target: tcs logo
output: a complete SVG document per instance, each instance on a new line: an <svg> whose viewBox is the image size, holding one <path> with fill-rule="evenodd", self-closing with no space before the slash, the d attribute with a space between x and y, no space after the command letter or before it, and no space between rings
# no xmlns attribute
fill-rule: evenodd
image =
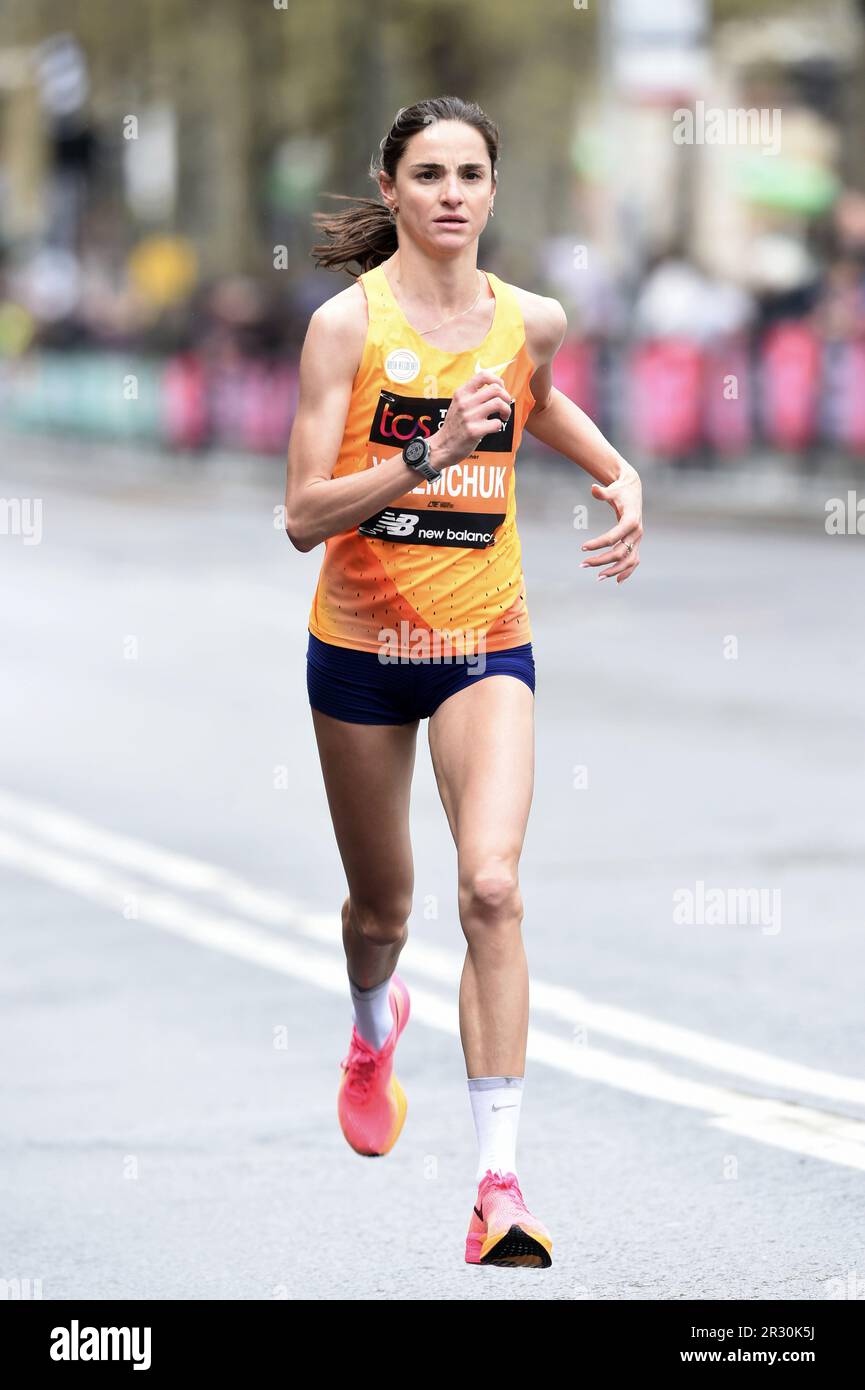
<svg viewBox="0 0 865 1390"><path fill-rule="evenodd" d="M408 397L386 390L380 392L369 434L369 442L400 450L414 438L428 438L441 428L451 404L451 398ZM512 412L505 430L485 437L479 444L475 453L512 453L514 448L514 416Z"/></svg>
<svg viewBox="0 0 865 1390"><path fill-rule="evenodd" d="M403 445L418 436L428 437L440 427L444 417L435 425L433 415L427 414L418 415L404 411L397 413L390 404L385 403L378 425L380 434L380 442L394 440Z"/></svg>

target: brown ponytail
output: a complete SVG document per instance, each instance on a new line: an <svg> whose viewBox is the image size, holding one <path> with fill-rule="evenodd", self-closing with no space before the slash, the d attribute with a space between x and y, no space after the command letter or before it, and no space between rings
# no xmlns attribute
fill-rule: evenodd
<svg viewBox="0 0 865 1390"><path fill-rule="evenodd" d="M351 205L342 211L332 213L314 212L311 220L324 234L326 240L313 246L310 253L317 267L328 269L347 269L355 261L363 274L384 261L398 249L397 223L382 199L328 193L324 196L339 199ZM424 100L399 110L389 134L380 142L380 162L370 161L369 177L377 184L380 170L393 179L409 138L437 120L456 120L472 126L480 132L486 142L494 179L499 151L499 131L477 104L463 101L458 97L446 96Z"/></svg>
<svg viewBox="0 0 865 1390"><path fill-rule="evenodd" d="M311 252L317 268L344 270L349 262L356 260L362 273L381 263L396 251L398 243L395 220L384 202L371 198L352 198L347 195L328 193L324 196L342 200L353 205L345 210L330 214L318 212L312 214L313 223L323 231L327 241L314 246Z"/></svg>

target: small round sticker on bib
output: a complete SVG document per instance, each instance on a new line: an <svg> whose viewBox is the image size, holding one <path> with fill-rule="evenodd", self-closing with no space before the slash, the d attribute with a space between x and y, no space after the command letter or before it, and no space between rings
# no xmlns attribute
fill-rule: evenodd
<svg viewBox="0 0 865 1390"><path fill-rule="evenodd" d="M386 358L384 365L387 376L392 380L399 383L405 383L414 379L419 373L421 364L417 355L409 349L399 348L390 352Z"/></svg>

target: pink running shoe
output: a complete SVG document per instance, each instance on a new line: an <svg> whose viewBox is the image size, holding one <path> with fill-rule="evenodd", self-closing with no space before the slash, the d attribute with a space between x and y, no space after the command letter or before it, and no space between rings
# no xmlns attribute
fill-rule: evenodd
<svg viewBox="0 0 865 1390"><path fill-rule="evenodd" d="M340 1064L343 1072L338 1090L338 1116L345 1139L355 1151L365 1156L382 1156L390 1151L400 1134L407 1111L406 1095L393 1072L393 1056L397 1042L410 1016L410 996L405 984L395 972L392 977L388 997L394 1019L393 1029L380 1050L376 1051L353 1027L348 1055Z"/></svg>
<svg viewBox="0 0 865 1390"><path fill-rule="evenodd" d="M487 1169L479 1185L477 1202L473 1210L466 1241L465 1261L474 1264L546 1268L551 1266L552 1239L548 1230L526 1207L516 1176L511 1172L504 1174Z"/></svg>

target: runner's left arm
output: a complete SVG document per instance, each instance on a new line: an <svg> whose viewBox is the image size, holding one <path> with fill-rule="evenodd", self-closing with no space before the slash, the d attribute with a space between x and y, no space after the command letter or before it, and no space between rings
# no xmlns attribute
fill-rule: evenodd
<svg viewBox="0 0 865 1390"><path fill-rule="evenodd" d="M554 299L538 297L538 308L527 327L532 336L531 357L538 364L529 384L536 403L526 420L525 429L540 441L576 463L598 481L591 487L594 496L611 504L617 515L617 523L601 536L583 544L583 549L594 550L617 545L626 537L633 547L623 564L607 573L626 577L639 563L639 542L642 535L642 492L639 474L612 445L586 413L552 383L552 364L567 332L567 318L561 305ZM613 557L600 555L582 562L590 567L608 563Z"/></svg>

